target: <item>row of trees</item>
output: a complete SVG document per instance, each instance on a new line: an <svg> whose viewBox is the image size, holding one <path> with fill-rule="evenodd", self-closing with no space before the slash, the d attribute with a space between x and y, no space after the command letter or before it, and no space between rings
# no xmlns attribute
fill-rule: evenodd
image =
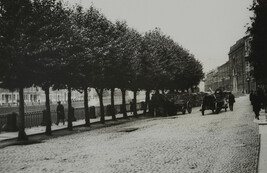
<svg viewBox="0 0 267 173"><path fill-rule="evenodd" d="M127 118L125 99L125 94L126 90L130 90L134 92L134 105L136 104L136 94L138 90L146 90L147 99L145 100L148 104L150 90L184 90L198 84L203 77L202 66L200 62L191 54L163 33L157 28L151 31L141 34L137 31L127 26L126 22L118 21L114 23L111 22L93 6L88 9L84 9L80 6L70 7L57 0L2 0L0 6L0 75L1 87L13 90L18 89L20 98L19 117L19 132L18 139L22 140L27 139L24 129L24 108L23 89L34 85L42 87L46 95L46 103L47 121L46 134L51 135L51 118L49 98L49 88L58 89L68 89L68 110L71 108L71 90L75 89L84 92L85 121L87 126L90 126L88 106L88 88L94 88L99 96L101 115L101 122L105 123L103 100L103 93L104 89L111 89L111 96L112 118L116 120L114 108L114 89L119 88L122 93L123 116ZM72 124L69 110L68 113L68 129L72 131ZM136 107L134 106L134 115L137 116Z"/></svg>
<svg viewBox="0 0 267 173"><path fill-rule="evenodd" d="M252 38L251 45L251 49L250 60L252 63L254 67L254 75L258 83L267 85L267 75L266 77L267 71L267 51L266 47L267 43L267 2L264 0L254 0L252 6L250 10L254 12L254 16L250 19L252 19L252 23L251 27L247 28L249 33Z"/></svg>

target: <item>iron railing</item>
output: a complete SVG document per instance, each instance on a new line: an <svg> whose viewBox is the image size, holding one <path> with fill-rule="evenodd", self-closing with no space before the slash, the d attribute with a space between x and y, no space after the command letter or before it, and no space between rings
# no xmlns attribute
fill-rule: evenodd
<svg viewBox="0 0 267 173"><path fill-rule="evenodd" d="M26 112L25 115L25 128L29 128L38 126L42 126L45 125L45 118L43 114L43 111L34 111L32 112ZM84 107L77 107L79 108L74 108L74 116L76 119L77 120L81 120L85 119L84 112ZM0 129L2 128L6 125L8 117L11 114L2 114L4 115L0 115ZM55 110L52 110L51 113L51 121L52 123L56 123L57 119L57 115ZM94 108L95 110L95 117L99 117L100 115L100 107L98 106ZM115 112L117 113L121 113L120 106L121 105L115 105ZM141 110L142 109L142 105L141 103L137 103L137 110ZM68 109L65 109L65 118L67 121L68 115ZM126 104L126 111L129 112L130 110L130 104ZM107 115L107 106L104 106L104 110L106 117ZM17 123L18 121L18 115L17 117Z"/></svg>

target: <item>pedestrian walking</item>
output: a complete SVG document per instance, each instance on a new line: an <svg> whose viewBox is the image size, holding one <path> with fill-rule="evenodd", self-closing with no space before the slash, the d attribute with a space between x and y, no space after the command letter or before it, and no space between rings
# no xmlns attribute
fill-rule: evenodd
<svg viewBox="0 0 267 173"><path fill-rule="evenodd" d="M259 121L259 113L263 105L264 95L264 94L261 88L257 87L256 91L253 95L253 101L252 99L253 106L253 110L255 113L255 119L258 119Z"/></svg>
<svg viewBox="0 0 267 173"><path fill-rule="evenodd" d="M164 108L165 104L164 106L164 102L165 102L163 94L160 94L159 91L156 91L155 94L152 95L151 99L151 103L153 108L153 112L152 115L155 116L165 116L166 114Z"/></svg>
<svg viewBox="0 0 267 173"><path fill-rule="evenodd" d="M63 122L63 126L65 123L65 117L64 106L60 103L62 102L58 101L57 112L57 120L56 125L58 125L61 119Z"/></svg>
<svg viewBox="0 0 267 173"><path fill-rule="evenodd" d="M233 92L230 92L228 97L229 101L228 99L229 105L229 107L231 111L233 111L233 107L235 102L235 96L231 93Z"/></svg>
<svg viewBox="0 0 267 173"><path fill-rule="evenodd" d="M253 105L254 95L254 91L252 89L250 92L249 99L251 103L251 105Z"/></svg>

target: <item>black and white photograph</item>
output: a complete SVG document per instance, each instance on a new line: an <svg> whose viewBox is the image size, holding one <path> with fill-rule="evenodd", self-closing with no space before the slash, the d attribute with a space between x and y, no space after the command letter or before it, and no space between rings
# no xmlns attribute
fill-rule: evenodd
<svg viewBox="0 0 267 173"><path fill-rule="evenodd" d="M0 173L225 173L267 173L267 0L261 0L0 0Z"/></svg>

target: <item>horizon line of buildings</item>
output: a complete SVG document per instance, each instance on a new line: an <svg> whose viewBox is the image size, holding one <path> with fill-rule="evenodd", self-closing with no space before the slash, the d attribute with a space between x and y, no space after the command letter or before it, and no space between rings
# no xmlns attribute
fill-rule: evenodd
<svg viewBox="0 0 267 173"><path fill-rule="evenodd" d="M25 88L24 91L24 101L26 105L30 105L43 104L45 101L45 92L39 87L32 87L28 88ZM19 103L19 92L17 91L13 91L13 92L7 89L4 89L0 88L0 106L7 106L18 105ZM56 103L59 101L63 102L63 103L67 102L67 96L68 98L67 92L68 91L63 89L59 90L52 90L52 88L50 88L49 93L50 103ZM83 94L82 94L77 91L72 91L72 101L80 101L82 98L83 100Z"/></svg>
<svg viewBox="0 0 267 173"><path fill-rule="evenodd" d="M26 106L37 105L44 104L46 100L45 93L40 87L32 87L28 88L24 88L24 102ZM3 106L18 106L19 104L19 92L17 91L13 91L13 92L7 89L4 89L0 88L0 107ZM50 103L52 104L56 104L59 100L63 103L67 103L68 97L68 91L65 89L56 90L52 90L52 88L49 89L49 93ZM83 101L84 99L84 93L76 90L72 90L71 95L72 102L76 102ZM89 88L88 91L88 101L97 100L96 103L98 100L98 96L96 92L93 88ZM114 96L118 97L121 96L121 92L119 89L115 89L115 91ZM129 99L133 97L131 92L127 91L125 96ZM103 96L106 97L110 95L110 91L106 90L104 90ZM138 95L143 94L144 96L143 92L139 92Z"/></svg>
<svg viewBox="0 0 267 173"><path fill-rule="evenodd" d="M229 60L220 66L210 71L206 74L205 81L205 91L209 91L211 88L213 91L220 87L223 90L231 91L236 94L246 93L250 93L250 91L256 89L256 82L253 76L253 72L254 68L249 61L250 45L251 37L245 36L237 41L234 45L230 47L229 55Z"/></svg>

